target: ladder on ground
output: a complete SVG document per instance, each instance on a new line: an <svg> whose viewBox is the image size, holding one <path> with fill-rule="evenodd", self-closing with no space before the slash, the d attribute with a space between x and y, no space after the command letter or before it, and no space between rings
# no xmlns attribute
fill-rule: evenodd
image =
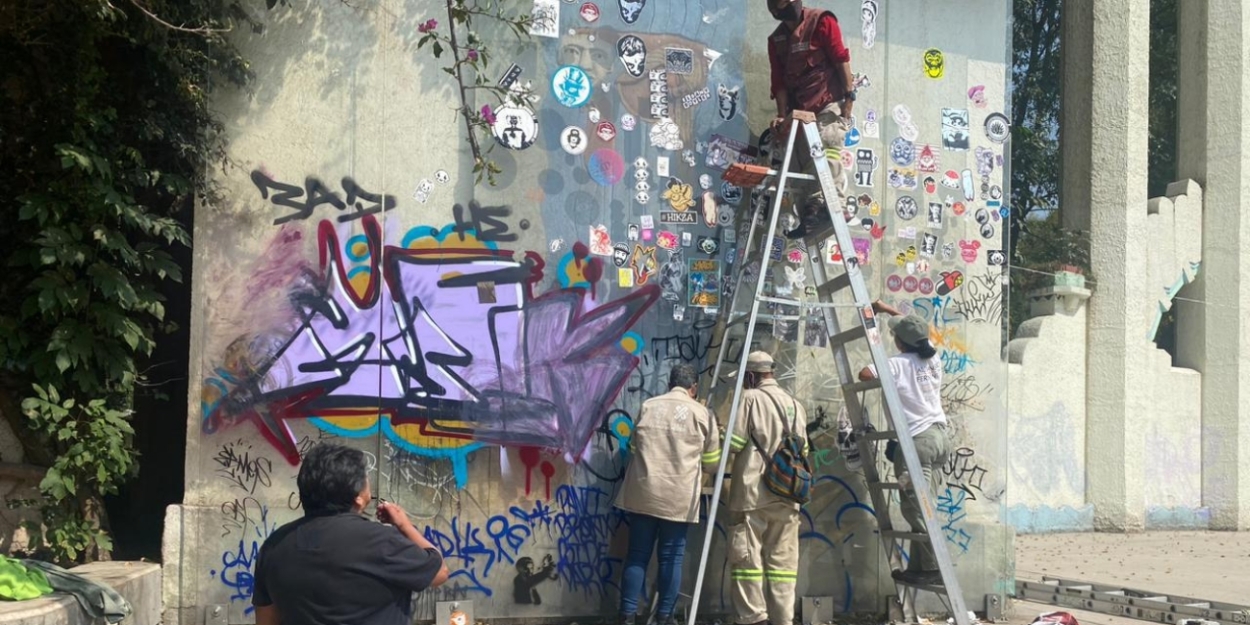
<svg viewBox="0 0 1250 625"><path fill-rule="evenodd" d="M804 309L819 309L827 331L848 413L863 420L855 426L865 475L888 562L895 568L902 562L901 541L932 543L940 571L942 583L921 585L894 580L905 609L913 606L917 592L933 592L945 601L957 625L970 625L970 619L935 510L934 497L923 479L912 479L909 484L884 481L877 470L877 441L895 439L910 476L923 475L882 343L882 333L873 312L869 291L859 267L835 183L813 115L798 111L785 121L789 130L780 170L737 163L724 174L726 181L746 189L774 180L766 239L757 242L755 232L766 201L757 202L743 253L735 263L736 285L724 330L727 334L733 326L745 323L745 336L725 432L732 432L738 418L747 358L764 303L795 308L801 321ZM771 245L778 233L778 223L787 186L794 180L815 181L822 190L829 221L806 232L807 254L818 297L817 303L764 295L764 285L772 260ZM688 625L695 623L712 540L714 523L730 452L730 438L725 436L708 512L709 526L706 532L688 617ZM907 488L915 491L925 522L925 532L895 530L888 511L891 492ZM857 381L846 354L847 345L860 341L867 347L879 376L869 382ZM760 266L749 312L738 312L745 271L754 252L760 255ZM890 426L877 431L861 401L861 393L880 391ZM842 252L844 273L828 276L822 254L815 252L831 234ZM798 135L804 135L815 173L792 171ZM835 308L854 308L855 323L843 331ZM722 349L715 366L709 400L716 389L728 350ZM834 304L833 295L848 288L853 304Z"/></svg>
<svg viewBox="0 0 1250 625"><path fill-rule="evenodd" d="M1250 605L1239 605L1121 587L1046 576L1041 582L1016 580L1016 598L1025 600L1131 618L1181 625L1187 620L1210 621L1227 625L1250 623Z"/></svg>

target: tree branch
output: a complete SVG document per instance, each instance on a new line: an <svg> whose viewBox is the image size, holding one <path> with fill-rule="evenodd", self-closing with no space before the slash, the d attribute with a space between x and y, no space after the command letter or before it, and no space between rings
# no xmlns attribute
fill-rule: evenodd
<svg viewBox="0 0 1250 625"><path fill-rule="evenodd" d="M207 27L189 28L172 24L162 19L143 5L137 0L129 0L130 3L137 8L151 19L167 28L180 32L201 35L229 32L231 28L216 29Z"/></svg>

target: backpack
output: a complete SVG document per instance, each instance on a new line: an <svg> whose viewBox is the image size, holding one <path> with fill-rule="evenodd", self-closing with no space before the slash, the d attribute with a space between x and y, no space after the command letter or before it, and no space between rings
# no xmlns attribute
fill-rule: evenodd
<svg viewBox="0 0 1250 625"><path fill-rule="evenodd" d="M808 459L804 452L804 439L796 432L797 408L788 425L784 418L785 412L774 398L766 393L783 416L784 429L779 446L772 454L767 453L755 438L753 426L751 432L752 441L764 460L765 468L761 480L769 491L781 498L803 505L811 500L811 489L814 482L812 470Z"/></svg>

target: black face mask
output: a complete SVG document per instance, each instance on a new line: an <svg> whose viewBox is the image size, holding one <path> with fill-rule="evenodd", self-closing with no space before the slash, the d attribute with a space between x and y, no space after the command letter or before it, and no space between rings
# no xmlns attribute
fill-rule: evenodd
<svg viewBox="0 0 1250 625"><path fill-rule="evenodd" d="M771 7L769 8L770 12L775 19L779 21L797 21L799 18L799 8L797 3L792 3L784 9L776 10Z"/></svg>

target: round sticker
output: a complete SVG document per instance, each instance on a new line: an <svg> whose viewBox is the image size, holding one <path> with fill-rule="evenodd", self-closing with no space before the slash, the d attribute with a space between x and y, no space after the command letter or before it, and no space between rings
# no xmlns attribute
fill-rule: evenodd
<svg viewBox="0 0 1250 625"><path fill-rule="evenodd" d="M855 147L861 142L861 134L858 128L852 127L846 134L844 141L844 147Z"/></svg>
<svg viewBox="0 0 1250 625"><path fill-rule="evenodd" d="M733 208L727 205L720 205L717 207L716 220L718 225L724 227L728 227L732 226L734 219L734 212Z"/></svg>
<svg viewBox="0 0 1250 625"><path fill-rule="evenodd" d="M899 134L905 139L913 142L917 140L919 133L917 126L909 123L899 127Z"/></svg>
<svg viewBox="0 0 1250 625"><path fill-rule="evenodd" d="M585 152L588 142L584 132L581 128L574 126L568 126L562 132L560 136L560 141L563 148L566 152L572 155L579 155Z"/></svg>
<svg viewBox="0 0 1250 625"><path fill-rule="evenodd" d="M900 196L896 202L896 212L899 218L906 221L914 218L918 212L918 206L914 198L907 196Z"/></svg>
<svg viewBox="0 0 1250 625"><path fill-rule="evenodd" d="M987 138L991 141L997 144L1002 144L1010 137L1010 122L1006 116L998 112L989 114L985 121L984 127Z"/></svg>
<svg viewBox="0 0 1250 625"><path fill-rule="evenodd" d="M631 114L626 113L622 115L620 121L622 129L627 132L633 131L636 127L637 119Z"/></svg>
<svg viewBox="0 0 1250 625"><path fill-rule="evenodd" d="M886 285L889 290L893 292L897 292L903 288L903 279L899 276L895 274L891 274L887 279Z"/></svg>
<svg viewBox="0 0 1250 625"><path fill-rule="evenodd" d="M913 276L907 276L903 281L903 289L909 293L913 293L917 290L918 286L918 280Z"/></svg>
<svg viewBox="0 0 1250 625"><path fill-rule="evenodd" d="M917 289L921 294L928 295L932 293L934 289L934 283L930 278L925 277L918 280Z"/></svg>
<svg viewBox="0 0 1250 625"><path fill-rule="evenodd" d="M603 142L611 142L616 136L617 132L615 127L610 121L602 121L597 124L596 129L596 134Z"/></svg>
<svg viewBox="0 0 1250 625"><path fill-rule="evenodd" d="M891 143L889 150L891 160L897 165L901 167L905 167L909 166L914 162L915 154L915 149L913 143L901 137L896 137Z"/></svg>
<svg viewBox="0 0 1250 625"><path fill-rule="evenodd" d="M506 106L496 110L496 119L492 127L492 133L499 144L510 149L517 150L525 150L534 144L537 138L538 124L533 112L526 108L513 106Z"/></svg>
<svg viewBox="0 0 1250 625"><path fill-rule="evenodd" d="M912 116L908 107L902 103L894 107L892 111L892 117L897 124L901 126L910 124Z"/></svg>
<svg viewBox="0 0 1250 625"><path fill-rule="evenodd" d="M981 236L986 239L992 239L995 235L995 230L993 225L989 223L986 223L981 226L980 231Z"/></svg>
<svg viewBox="0 0 1250 625"><path fill-rule="evenodd" d="M724 201L730 204L736 205L742 200L742 190L741 188L726 181L721 184L721 196Z"/></svg>
<svg viewBox="0 0 1250 625"><path fill-rule="evenodd" d="M955 202L952 207L952 211L955 216L963 216L966 211L966 205L962 202Z"/></svg>
<svg viewBox="0 0 1250 625"><path fill-rule="evenodd" d="M588 168L591 178L598 184L602 186L611 186L619 182L624 175L625 165L620 155L613 150L602 148L593 153L588 164Z"/></svg>
<svg viewBox="0 0 1250 625"><path fill-rule="evenodd" d="M590 99L593 92L592 82L590 77L584 69L574 65L565 65L556 70L552 77L551 84L553 95L558 102L564 106L574 108L585 105Z"/></svg>

